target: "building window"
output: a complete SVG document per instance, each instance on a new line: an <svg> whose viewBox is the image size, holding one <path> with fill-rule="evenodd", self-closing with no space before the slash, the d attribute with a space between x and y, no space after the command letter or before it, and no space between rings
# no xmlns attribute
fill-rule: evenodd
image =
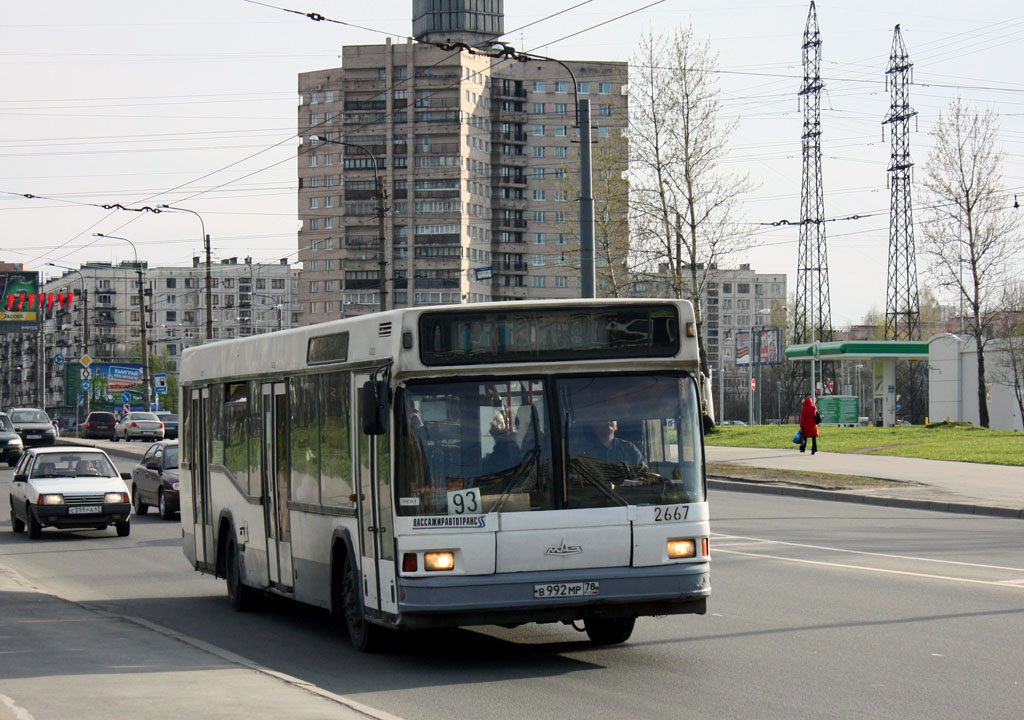
<svg viewBox="0 0 1024 720"><path fill-rule="evenodd" d="M543 81L533 81L533 92L546 92L546 83Z"/></svg>
<svg viewBox="0 0 1024 720"><path fill-rule="evenodd" d="M167 278L166 281L166 288L169 289L176 288L176 278Z"/></svg>
<svg viewBox="0 0 1024 720"><path fill-rule="evenodd" d="M533 179L543 180L545 177L545 168L541 167L536 167L538 168L533 168L532 175Z"/></svg>
<svg viewBox="0 0 1024 720"><path fill-rule="evenodd" d="M579 82L578 85L578 90L579 94L590 94L590 82Z"/></svg>
<svg viewBox="0 0 1024 720"><path fill-rule="evenodd" d="M544 126L535 124L533 127L533 136L544 136Z"/></svg>
<svg viewBox="0 0 1024 720"><path fill-rule="evenodd" d="M534 158L541 158L545 157L545 152L546 148L543 146L534 146L532 149L532 154Z"/></svg>
<svg viewBox="0 0 1024 720"><path fill-rule="evenodd" d="M534 233L534 244L546 244L546 233Z"/></svg>
<svg viewBox="0 0 1024 720"><path fill-rule="evenodd" d="M599 85L599 94L611 94L611 83L607 82L600 82Z"/></svg>
<svg viewBox="0 0 1024 720"><path fill-rule="evenodd" d="M554 106L554 113L557 115L565 115L567 111L567 104L563 103L556 103ZM561 135L565 135L564 127L563 125ZM556 135L559 135L558 128L556 128Z"/></svg>
<svg viewBox="0 0 1024 720"><path fill-rule="evenodd" d="M558 81L554 83L555 87L555 92L559 94L564 94L568 92L568 83L563 81Z"/></svg>
<svg viewBox="0 0 1024 720"><path fill-rule="evenodd" d="M541 288L545 287L545 282L546 278L544 276L540 276L534 275L532 278L532 286L535 288Z"/></svg>
<svg viewBox="0 0 1024 720"><path fill-rule="evenodd" d="M535 267L546 266L546 256L542 254L533 254L533 266Z"/></svg>

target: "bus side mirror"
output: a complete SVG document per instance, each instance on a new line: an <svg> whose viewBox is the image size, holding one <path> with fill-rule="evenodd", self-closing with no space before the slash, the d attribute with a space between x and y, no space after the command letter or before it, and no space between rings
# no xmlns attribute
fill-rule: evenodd
<svg viewBox="0 0 1024 720"><path fill-rule="evenodd" d="M361 424L363 433L367 435L383 435L388 429L388 387L385 381L368 381L359 389L359 397Z"/></svg>

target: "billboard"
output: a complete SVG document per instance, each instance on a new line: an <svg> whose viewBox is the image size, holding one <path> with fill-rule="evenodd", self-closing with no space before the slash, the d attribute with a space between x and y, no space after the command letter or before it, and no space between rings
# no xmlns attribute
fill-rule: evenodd
<svg viewBox="0 0 1024 720"><path fill-rule="evenodd" d="M124 405L123 394L129 393L132 406L143 403L144 390L142 365L138 363L105 363L93 361L87 369L76 363L65 363L65 405L76 406L78 395L88 396L90 406L94 409L105 406L118 407Z"/></svg>
<svg viewBox="0 0 1024 720"><path fill-rule="evenodd" d="M0 333L9 334L34 334L39 332L39 318L40 310L38 298L40 292L38 272L0 272Z"/></svg>
<svg viewBox="0 0 1024 720"><path fill-rule="evenodd" d="M751 353L750 342L753 337L758 356L752 364L759 365L774 365L782 363L782 330L777 328L755 330L752 337L750 331L739 331L735 333L735 365L745 367L751 364Z"/></svg>

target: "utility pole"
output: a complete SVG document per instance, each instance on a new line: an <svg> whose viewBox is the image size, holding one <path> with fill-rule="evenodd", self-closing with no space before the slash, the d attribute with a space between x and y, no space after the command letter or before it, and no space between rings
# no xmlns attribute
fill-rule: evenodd
<svg viewBox="0 0 1024 720"><path fill-rule="evenodd" d="M590 99L578 99L580 143L579 153L580 159L580 184L581 190L579 214L580 218L581 286L581 298L596 298L595 286L594 227L594 202L592 186L592 163Z"/></svg>
<svg viewBox="0 0 1024 720"><path fill-rule="evenodd" d="M143 382L143 409L149 413L151 407L150 402L151 382L149 368L149 355L147 343L147 324L144 285L144 277L142 265L137 260L138 286L138 292L140 311L140 324Z"/></svg>
<svg viewBox="0 0 1024 720"><path fill-rule="evenodd" d="M206 233L205 238L206 270L206 342L211 342L213 335L212 310L212 279L211 256L211 242L210 235Z"/></svg>
<svg viewBox="0 0 1024 720"><path fill-rule="evenodd" d="M803 113L802 150L803 164L797 276L796 309L794 323L794 344L832 340L831 314L821 166L821 139L820 98L824 86L820 76L821 42L814 2L812 0L806 22L802 47L804 74L803 83L799 92ZM815 356L812 356L810 367L811 380L810 395L816 397Z"/></svg>
<svg viewBox="0 0 1024 720"><path fill-rule="evenodd" d="M376 160L371 154L372 161L374 165L375 181L375 191L377 207L376 211L378 228L379 271L379 311L384 312L387 308L387 292L386 275L388 262L386 255L385 210L384 202L385 198L385 192L382 180L377 173Z"/></svg>
<svg viewBox="0 0 1024 720"><path fill-rule="evenodd" d="M885 325L885 339L890 340L919 340L921 335L919 302L912 212L911 183L912 162L909 147L909 120L917 114L908 101L912 66L898 23L894 30L892 51L886 74L886 82L891 92L891 103L889 112L883 123L891 126L891 156L888 170L891 197L887 294Z"/></svg>

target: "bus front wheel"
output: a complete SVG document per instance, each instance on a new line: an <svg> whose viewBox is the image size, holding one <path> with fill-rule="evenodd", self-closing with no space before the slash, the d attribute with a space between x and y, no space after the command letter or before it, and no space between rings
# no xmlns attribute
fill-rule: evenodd
<svg viewBox="0 0 1024 720"><path fill-rule="evenodd" d="M363 613L360 588L361 588L359 573L353 562L347 560L342 578L341 597L346 626L352 645L357 651L368 653L376 652L381 646L383 638L384 629L367 621Z"/></svg>
<svg viewBox="0 0 1024 720"><path fill-rule="evenodd" d="M629 639L633 631L635 623L635 618L605 618L601 619L590 619L585 622L585 630L591 642L597 645L610 645L622 643Z"/></svg>

